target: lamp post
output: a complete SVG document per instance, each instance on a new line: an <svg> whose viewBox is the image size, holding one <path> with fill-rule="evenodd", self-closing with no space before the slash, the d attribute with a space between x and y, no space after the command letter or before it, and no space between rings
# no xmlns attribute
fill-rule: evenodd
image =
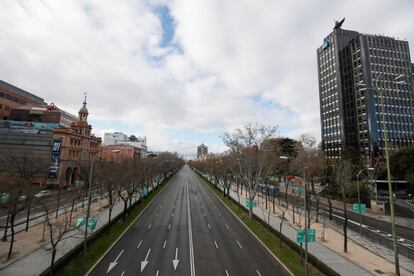
<svg viewBox="0 0 414 276"><path fill-rule="evenodd" d="M388 142L387 125L385 119L384 100L385 94L383 90L378 90L372 87L372 89L378 93L381 98L381 106L382 120L384 136L383 138L384 142L385 155L387 172L387 178L389 194L392 230L393 246L395 267L396 275L399 276L400 274L398 252L396 237L395 220L394 205L394 201L392 188L390 166L389 159L388 146ZM400 74L394 79L393 84L406 84L406 81L398 81L406 75ZM364 87L360 90L367 90L367 85L361 82L357 85ZM382 75L379 75L378 80L384 81Z"/></svg>
<svg viewBox="0 0 414 276"><path fill-rule="evenodd" d="M362 235L362 219L361 206L360 189L359 177L362 172L367 171L372 171L375 169L371 167L369 167L364 169L363 169L358 172L357 175L357 188L358 202L359 216L360 232L361 237Z"/></svg>
<svg viewBox="0 0 414 276"><path fill-rule="evenodd" d="M88 226L89 217L90 217L91 197L92 179L94 178L92 177L93 171L93 167L95 159L99 156L102 155L102 151L99 151L98 153L94 155L91 161L90 171L89 175L88 198L87 211L85 223L83 249L83 266L85 266L86 260L87 238ZM113 150L110 152L114 153L118 153L121 151L119 150Z"/></svg>
<svg viewBox="0 0 414 276"><path fill-rule="evenodd" d="M306 175L306 166L304 166L303 168L303 172L304 192L304 215L305 223L304 227L305 241L305 254L304 271L304 275L307 276L308 274L308 218L307 211L308 213L307 206L307 194ZM284 156L280 156L279 159L288 160L289 158L290 157Z"/></svg>

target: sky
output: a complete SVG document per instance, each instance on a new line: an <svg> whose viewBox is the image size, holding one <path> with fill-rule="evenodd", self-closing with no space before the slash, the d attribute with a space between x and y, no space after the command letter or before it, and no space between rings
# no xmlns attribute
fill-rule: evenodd
<svg viewBox="0 0 414 276"><path fill-rule="evenodd" d="M196 155L196 146L203 142L209 147L209 151L218 153L225 150L221 137L224 132L228 132L247 123L254 122L278 127L280 136L295 138L304 133L312 134L320 140L320 123L316 50L334 26L334 20L346 19L342 28L372 34L382 34L408 40L411 45L411 56L414 56L414 0L352 0L342 1L320 0L306 1L252 0L141 0L107 1L69 0L3 0L0 12L0 79L33 93L76 115L87 92L89 120L95 134L102 137L105 132L121 131L129 135L146 136L149 149L175 151L189 158Z"/></svg>

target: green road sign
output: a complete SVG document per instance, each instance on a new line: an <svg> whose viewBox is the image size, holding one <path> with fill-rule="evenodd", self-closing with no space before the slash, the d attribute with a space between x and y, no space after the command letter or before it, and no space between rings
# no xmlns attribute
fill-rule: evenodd
<svg viewBox="0 0 414 276"><path fill-rule="evenodd" d="M98 217L96 216L94 217L90 217L88 221L87 229L90 231L93 231L95 229L98 219Z"/></svg>
<svg viewBox="0 0 414 276"><path fill-rule="evenodd" d="M247 199L246 200L246 208L250 208L248 209L256 207L256 202L255 200Z"/></svg>
<svg viewBox="0 0 414 276"><path fill-rule="evenodd" d="M305 241L305 233L303 229L297 229L297 233L296 237L297 243L304 243Z"/></svg>
<svg viewBox="0 0 414 276"><path fill-rule="evenodd" d="M0 196L1 196L0 199L1 199L0 202L4 204L8 202L10 198L10 193L4 192L5 193L1 193Z"/></svg>
<svg viewBox="0 0 414 276"><path fill-rule="evenodd" d="M298 188L293 188L293 192L295 193L302 194L304 193L304 188L300 187L296 187Z"/></svg>
<svg viewBox="0 0 414 276"><path fill-rule="evenodd" d="M361 209L361 213L366 213L366 204L353 204L352 207L353 205L353 209L354 213L359 213L360 208Z"/></svg>
<svg viewBox="0 0 414 276"><path fill-rule="evenodd" d="M78 188L84 187L85 183L83 180L76 180L75 183L75 187Z"/></svg>
<svg viewBox="0 0 414 276"><path fill-rule="evenodd" d="M296 237L297 243L304 243L305 241L305 230L303 229L297 229L297 233ZM308 229L308 242L311 243L315 242L316 240L316 229Z"/></svg>
<svg viewBox="0 0 414 276"><path fill-rule="evenodd" d="M316 240L316 229L308 229L308 242L311 243L315 242Z"/></svg>
<svg viewBox="0 0 414 276"><path fill-rule="evenodd" d="M143 196L148 196L148 189L149 188L145 187L143 189Z"/></svg>
<svg viewBox="0 0 414 276"><path fill-rule="evenodd" d="M85 217L83 216L77 216L76 219L76 223L75 227L78 228L83 225L85 221Z"/></svg>

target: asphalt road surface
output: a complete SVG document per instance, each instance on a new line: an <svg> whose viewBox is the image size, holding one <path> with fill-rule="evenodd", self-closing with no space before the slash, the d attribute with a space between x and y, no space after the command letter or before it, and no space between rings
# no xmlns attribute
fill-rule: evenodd
<svg viewBox="0 0 414 276"><path fill-rule="evenodd" d="M198 275L215 276L222 275L226 276L235 275L239 276L248 275L289 275L282 265L255 239L200 180L189 167L185 166L173 177L163 191L125 234L112 248L106 256L99 262L90 275L153 275L157 276L166 275Z"/></svg>

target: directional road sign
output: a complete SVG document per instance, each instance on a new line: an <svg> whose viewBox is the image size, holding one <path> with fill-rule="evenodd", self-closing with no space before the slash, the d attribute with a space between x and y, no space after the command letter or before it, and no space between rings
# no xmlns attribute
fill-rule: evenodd
<svg viewBox="0 0 414 276"><path fill-rule="evenodd" d="M252 208L256 207L256 202L255 200L247 199L246 200L246 208Z"/></svg>
<svg viewBox="0 0 414 276"><path fill-rule="evenodd" d="M359 210L361 210L361 213L366 213L366 204L353 204L352 207L353 205L353 209L354 213L359 213Z"/></svg>
<svg viewBox="0 0 414 276"><path fill-rule="evenodd" d="M297 243L304 243L305 241L305 230L303 229L297 229L297 236L296 234ZM312 243L316 241L316 229L308 229L308 243Z"/></svg>

